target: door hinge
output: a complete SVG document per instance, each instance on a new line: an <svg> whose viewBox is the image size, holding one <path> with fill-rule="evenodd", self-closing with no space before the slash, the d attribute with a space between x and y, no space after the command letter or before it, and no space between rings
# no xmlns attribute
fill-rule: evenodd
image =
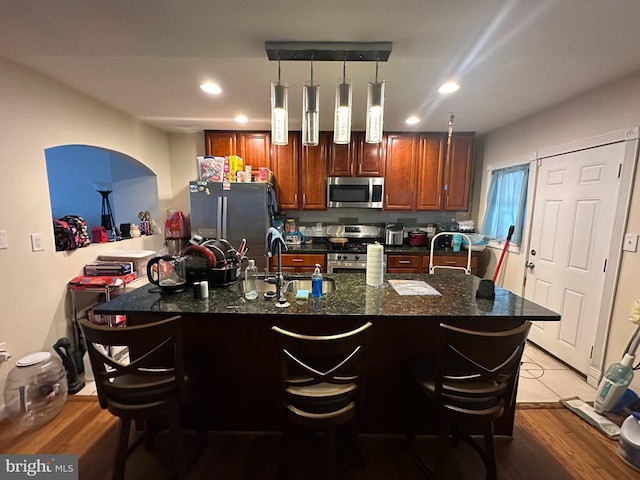
<svg viewBox="0 0 640 480"><path fill-rule="evenodd" d="M606 272L607 263L607 259L604 259L603 272Z"/></svg>
<svg viewBox="0 0 640 480"><path fill-rule="evenodd" d="M590 354L589 358L591 359L593 358L594 346L591 346Z"/></svg>
<svg viewBox="0 0 640 480"><path fill-rule="evenodd" d="M619 164L618 174L618 178L620 178L621 177L622 163Z"/></svg>

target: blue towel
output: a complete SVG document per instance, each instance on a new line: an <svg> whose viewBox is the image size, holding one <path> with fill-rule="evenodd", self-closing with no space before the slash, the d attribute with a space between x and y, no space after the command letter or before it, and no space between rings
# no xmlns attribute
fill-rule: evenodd
<svg viewBox="0 0 640 480"><path fill-rule="evenodd" d="M277 255L278 251L278 244L282 245L281 246L281 252L285 252L288 248L279 231L275 227L271 227L267 230L266 243L266 252L268 256Z"/></svg>

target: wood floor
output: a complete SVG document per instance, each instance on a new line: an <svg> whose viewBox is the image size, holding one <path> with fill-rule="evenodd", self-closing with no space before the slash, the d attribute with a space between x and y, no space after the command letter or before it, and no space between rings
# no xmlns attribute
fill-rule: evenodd
<svg viewBox="0 0 640 480"><path fill-rule="evenodd" d="M640 474L625 464L616 454L617 442L607 438L559 404L552 404L542 408L517 408L514 438L500 438L496 440L499 478L524 480L603 479L620 480L640 478ZM80 480L108 480L115 443L115 421L94 402L73 402L68 402L61 415L34 435L10 436L4 422L0 426L0 453L80 453ZM280 435L268 433L226 433L210 432L208 443L198 455L196 434L185 432L186 451L192 461L188 476L189 480L257 480L274 478L280 453ZM363 435L361 439L366 465L364 469L357 469L346 445L340 445L339 464L342 479L387 480L411 480L424 478L414 463L403 437ZM172 455L167 435L159 434L152 452L140 447L128 459L126 479L173 479ZM323 444L321 436L310 435L300 438L293 454L292 478L304 480L325 479L321 461ZM484 471L476 454L463 443L456 450L447 478L459 480L484 478ZM430 437L420 437L416 446L427 463L433 459L435 440Z"/></svg>

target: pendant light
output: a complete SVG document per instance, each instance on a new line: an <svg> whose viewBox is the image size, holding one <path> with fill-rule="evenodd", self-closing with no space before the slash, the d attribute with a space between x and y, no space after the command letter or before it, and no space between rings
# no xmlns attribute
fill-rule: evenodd
<svg viewBox="0 0 640 480"><path fill-rule="evenodd" d="M271 123L272 127L271 138L271 143L275 145L287 145L288 141L288 88L286 84L282 84L280 80L280 61L278 58L278 81L271 83Z"/></svg>
<svg viewBox="0 0 640 480"><path fill-rule="evenodd" d="M351 126L352 92L352 84L351 80L346 78L346 57L343 64L343 74L342 79L338 80L336 91L335 113L334 124L334 143L339 144L350 144Z"/></svg>
<svg viewBox="0 0 640 480"><path fill-rule="evenodd" d="M375 82L368 82L367 108L366 121L366 134L365 141L368 143L379 143L382 141L383 129L384 100L385 81L378 82L378 61L376 61Z"/></svg>
<svg viewBox="0 0 640 480"><path fill-rule="evenodd" d="M310 81L304 83L303 88L302 133L302 144L305 146L317 146L319 142L319 86L313 82L313 56L311 59L311 77Z"/></svg>

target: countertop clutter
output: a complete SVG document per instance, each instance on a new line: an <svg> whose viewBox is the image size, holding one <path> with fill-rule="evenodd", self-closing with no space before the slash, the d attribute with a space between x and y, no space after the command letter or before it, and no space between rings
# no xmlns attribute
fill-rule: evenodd
<svg viewBox="0 0 640 480"><path fill-rule="evenodd" d="M154 285L148 285L95 307L95 312L99 314L160 313L174 314L179 313L199 314L276 315L377 316L427 317L466 317L475 316L505 318L522 317L532 320L559 320L559 315L499 287L495 288L496 300L476 299L476 293L480 279L472 275L454 274L450 275L396 274L385 274L382 287L368 287L363 274L338 273L324 275L335 280L335 291L324 295L321 299L300 301L296 299L296 292L284 293L291 306L278 309L274 300L267 300L260 296L254 301L245 301L242 293L225 288L212 288L208 299L194 300L191 289L171 294L152 293ZM403 296L390 286L389 280L423 280L439 292L441 296Z"/></svg>

